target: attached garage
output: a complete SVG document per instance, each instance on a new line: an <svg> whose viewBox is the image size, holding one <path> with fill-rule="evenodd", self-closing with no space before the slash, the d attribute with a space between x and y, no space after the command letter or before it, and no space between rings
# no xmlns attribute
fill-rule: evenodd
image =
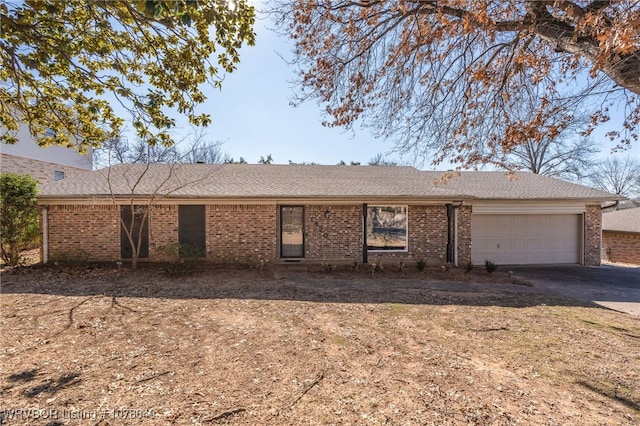
<svg viewBox="0 0 640 426"><path fill-rule="evenodd" d="M575 264L582 263L582 214L472 214L472 260L475 265L482 265L487 259L497 264Z"/></svg>

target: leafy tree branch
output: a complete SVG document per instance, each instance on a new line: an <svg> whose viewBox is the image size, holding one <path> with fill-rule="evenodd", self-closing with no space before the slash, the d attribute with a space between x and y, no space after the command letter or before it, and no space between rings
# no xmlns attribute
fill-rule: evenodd
<svg viewBox="0 0 640 426"><path fill-rule="evenodd" d="M47 0L35 2L8 1L0 3L0 83L0 121L7 130L0 137L0 142L15 143L19 122L27 122L32 134L41 146L58 145L72 147L83 152L118 136L124 121L114 110L112 103L118 103L130 114L133 127L139 137L151 144L171 145L173 141L170 131L176 124L169 111L185 115L194 126L204 126L210 123L210 116L197 112L197 106L205 101L203 84L221 88L223 74L232 72L240 61L239 51L243 44L253 45L255 38L252 28L255 17L254 7L244 0L153 0L132 2L126 1ZM56 136L47 136L47 129L53 129Z"/></svg>

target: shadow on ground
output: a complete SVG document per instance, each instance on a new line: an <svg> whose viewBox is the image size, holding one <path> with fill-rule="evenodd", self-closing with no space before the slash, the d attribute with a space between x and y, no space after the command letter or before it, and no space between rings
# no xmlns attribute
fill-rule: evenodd
<svg viewBox="0 0 640 426"><path fill-rule="evenodd" d="M273 267L265 270L210 267L201 269L191 276L168 277L159 265L145 265L136 270L102 265L89 265L81 267L34 267L7 271L2 274L2 294L46 294L66 296L82 296L103 295L115 298L130 297L184 299L237 299L282 300L339 303L389 303L521 307L547 305L572 306L595 306L587 301L580 301L533 286L525 278L505 272L488 275L484 270L466 274L459 270L443 273L437 270L421 273L392 271L377 273L372 277L369 272L332 271L327 273L300 267Z"/></svg>

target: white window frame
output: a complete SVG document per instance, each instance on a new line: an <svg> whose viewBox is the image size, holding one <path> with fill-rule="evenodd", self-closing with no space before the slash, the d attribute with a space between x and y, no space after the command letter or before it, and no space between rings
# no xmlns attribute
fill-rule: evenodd
<svg viewBox="0 0 640 426"><path fill-rule="evenodd" d="M409 209L408 205L402 205L398 204L388 205L374 204L376 205L367 205L367 228L370 226L370 220L369 209L376 208L403 208L405 213L405 221L404 225L405 231L405 247L396 249L392 248L387 249L383 248L370 248L368 234L366 235L367 239L367 252L372 253L405 253L409 251L409 228L408 223ZM368 229L365 228L365 233L368 233Z"/></svg>

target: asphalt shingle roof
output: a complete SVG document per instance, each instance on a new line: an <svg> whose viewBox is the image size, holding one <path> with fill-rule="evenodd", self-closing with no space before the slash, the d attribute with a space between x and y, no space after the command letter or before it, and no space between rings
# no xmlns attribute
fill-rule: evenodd
<svg viewBox="0 0 640 426"><path fill-rule="evenodd" d="M634 208L630 209L620 210L614 212L604 213L602 217L602 229L608 231L619 231L640 233L640 208Z"/></svg>
<svg viewBox="0 0 640 426"><path fill-rule="evenodd" d="M40 191L41 200L52 198L73 198L89 196L128 196L132 195L146 196L156 193L165 194L170 197L193 198L295 198L317 197L338 198L410 197L432 199L509 199L528 200L579 199L599 201L616 200L618 196L583 186L524 172L515 173L511 178L503 172L463 172L444 183L437 183L443 175L443 171L421 171L412 167L396 166L323 166L301 165L256 165L226 164L218 165L190 164L166 165L122 164L43 185Z"/></svg>
<svg viewBox="0 0 640 426"><path fill-rule="evenodd" d="M621 197L585 186L528 172L516 172L510 175L500 171L487 171L480 172L466 171L451 179L446 186L476 198L483 199L507 200L512 199L522 200L565 199L591 199L614 200ZM432 179L436 179L443 172L422 172L431 175Z"/></svg>

